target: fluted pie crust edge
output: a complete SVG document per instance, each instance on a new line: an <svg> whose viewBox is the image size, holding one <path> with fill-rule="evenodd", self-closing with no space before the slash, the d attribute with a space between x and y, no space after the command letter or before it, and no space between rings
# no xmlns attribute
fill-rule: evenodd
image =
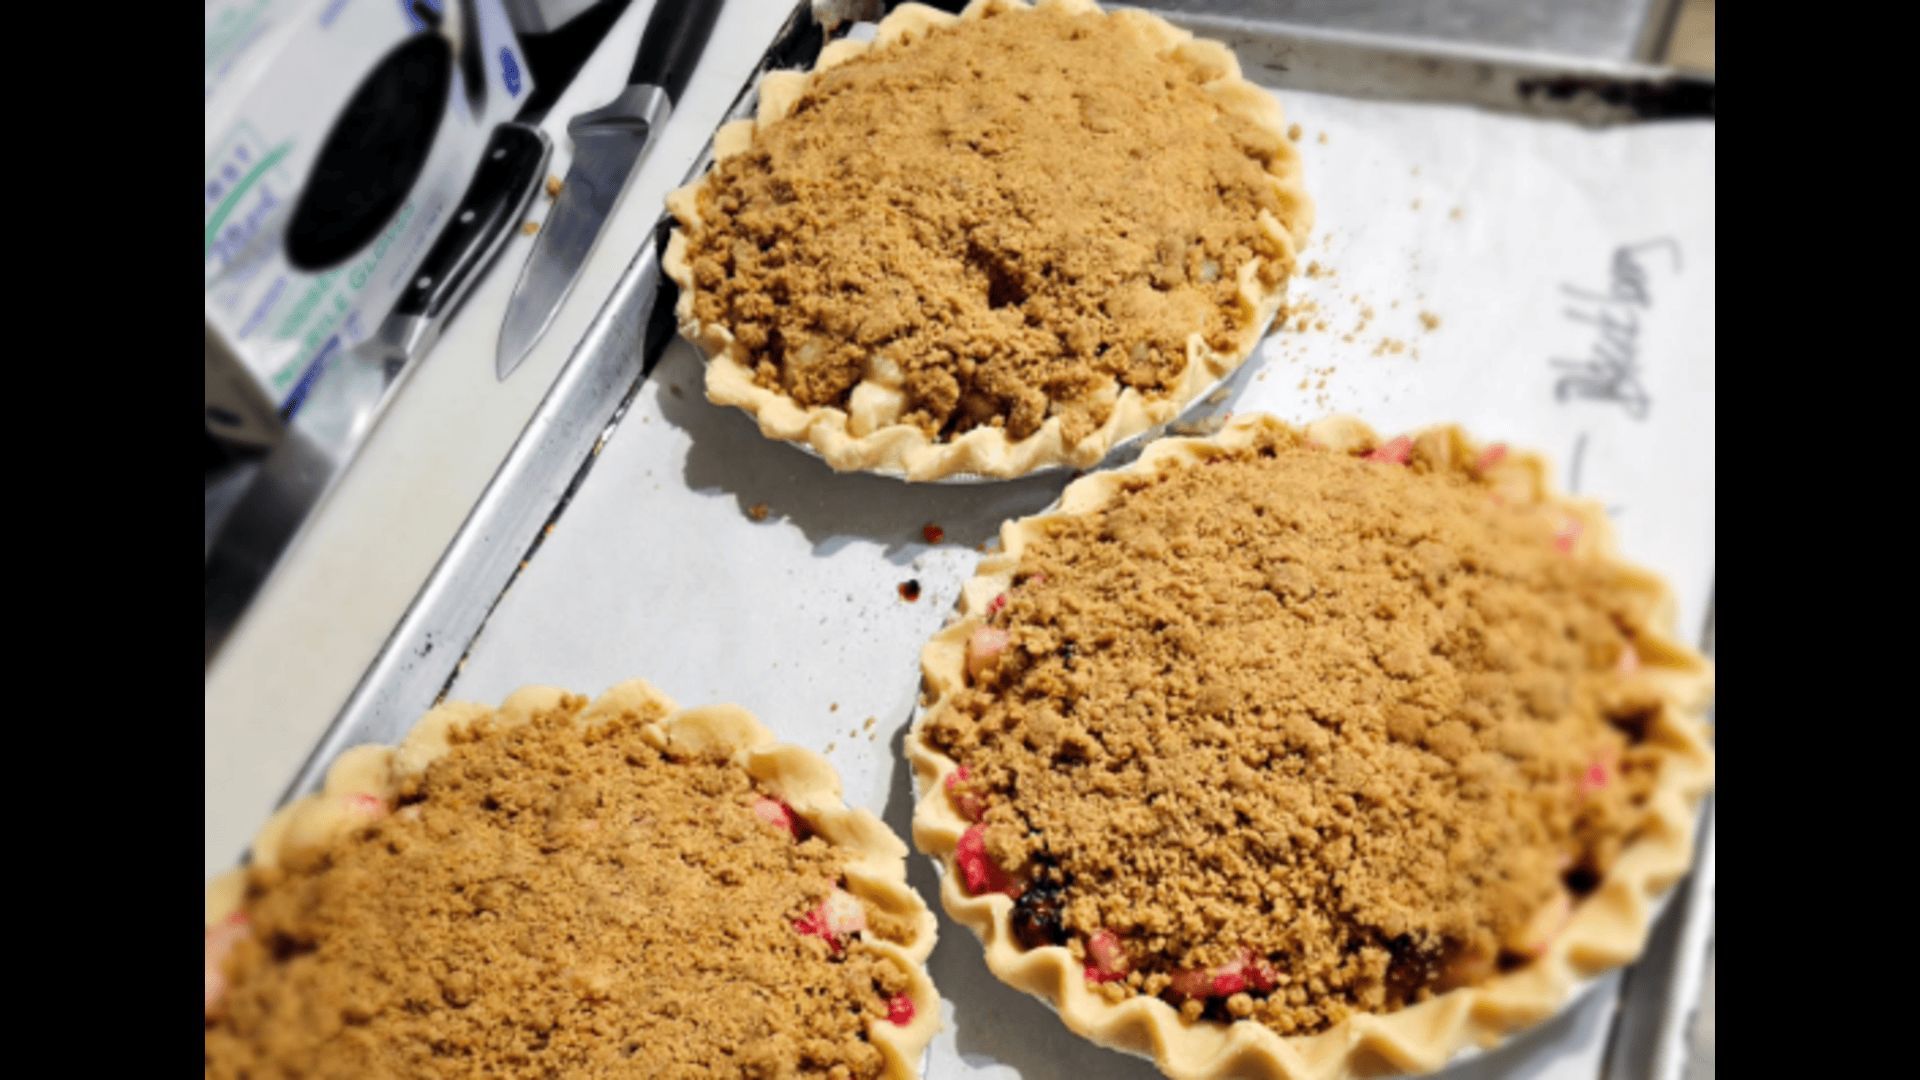
<svg viewBox="0 0 1920 1080"><path fill-rule="evenodd" d="M982 426L945 442L928 437L919 427L878 416L857 417L846 408L804 405L755 381L732 332L725 326L701 322L694 314L695 282L686 231L701 226L698 195L712 172L670 194L666 205L676 221L662 267L679 288L676 312L680 333L707 355L706 388L710 401L744 409L769 438L808 445L836 470L873 472L929 482L962 474L1005 479L1056 466L1087 468L1099 462L1116 443L1175 419L1185 406L1247 360L1284 302L1286 282L1264 291L1257 282L1258 259L1241 267L1240 296L1255 312L1227 351L1212 350L1197 331L1187 336L1187 364L1173 390L1150 398L1129 387L1119 392L1106 422L1072 445L1065 443L1063 417L1051 416L1033 433L1016 441L1000 427ZM1223 111L1236 113L1275 135L1281 150L1268 173L1284 204L1295 211L1285 224L1263 213L1262 224L1293 258L1302 250L1311 225L1312 205L1300 180L1301 169L1278 102L1265 90L1244 79L1233 51L1140 10L1119 10L1105 15L1126 22L1170 60L1207 73L1206 85ZM879 23L873 43L841 39L824 48L811 72L768 72L760 81L756 118L722 126L713 139L715 163L751 149L755 131L787 116L816 77L872 48L993 11L1027 9L1020 0L974 0L958 17L921 4L903 4ZM1093 0L1040 0L1033 8L1078 14L1103 11Z"/></svg>
<svg viewBox="0 0 1920 1080"><path fill-rule="evenodd" d="M1061 945L1021 949L1009 925L1014 899L1002 894L968 895L954 864L956 844L968 826L943 790L959 764L921 739L922 728L965 685L967 640L984 622L994 598L1011 589L1021 553L1048 519L1092 512L1117 500L1127 479L1191 465L1255 445L1262 432L1293 429L1271 416L1239 416L1212 437L1159 440L1127 468L1086 476L1067 487L1056 509L1002 526L1000 551L983 559L961 593L953 620L923 649L923 707L905 742L919 794L913 824L915 845L942 865L941 899L947 912L982 940L987 966L1002 982L1047 1001L1071 1030L1095 1043L1150 1058L1175 1080L1255 1076L1308 1080L1434 1072L1469 1047L1489 1048L1559 1012L1583 981L1636 960L1644 946L1658 901L1690 869L1698 804L1712 784L1713 757L1703 716L1712 694L1711 663L1672 634L1676 610L1672 592L1659 576L1624 564L1626 587L1642 590L1651 602L1646 634L1635 639L1643 675L1663 700L1642 746L1660 751L1659 771L1644 825L1543 955L1513 970L1389 1014L1358 1014L1322 1033L1287 1038L1253 1020L1185 1022L1175 1008L1157 997L1136 995L1114 1005L1087 984L1082 961ZM1618 561L1612 529L1600 505L1553 492L1542 457L1511 451L1490 475L1508 503L1552 505L1583 522L1574 556ZM1358 419L1331 416L1306 427L1306 437L1335 453L1363 454L1386 442ZM1478 462L1483 449L1457 426L1440 426L1413 435L1416 454L1438 462Z"/></svg>

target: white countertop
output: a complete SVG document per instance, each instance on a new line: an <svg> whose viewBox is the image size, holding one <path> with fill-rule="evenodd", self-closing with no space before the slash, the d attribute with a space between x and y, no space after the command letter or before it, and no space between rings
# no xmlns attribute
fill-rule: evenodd
<svg viewBox="0 0 1920 1080"><path fill-rule="evenodd" d="M495 348L506 304L533 240L517 233L398 397L208 669L205 684L206 868L209 877L233 864L398 621L660 214L664 198L680 181L793 5L790 0L728 0L684 99L640 168L571 296L525 364L503 384L494 375ZM572 115L603 103L624 85L652 1L636 0L544 122L555 143L550 173L563 177L572 155L564 124ZM551 202L540 195L529 216L543 219Z"/></svg>

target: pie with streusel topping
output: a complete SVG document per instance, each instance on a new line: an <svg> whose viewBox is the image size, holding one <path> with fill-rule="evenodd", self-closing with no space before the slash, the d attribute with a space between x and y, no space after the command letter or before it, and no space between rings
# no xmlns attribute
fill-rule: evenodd
<svg viewBox="0 0 1920 1080"><path fill-rule="evenodd" d="M1089 0L977 0L959 17L909 3L880 23L874 43L834 42L810 73L770 73L761 80L758 118L720 129L712 172L668 198L678 224L663 265L681 289L677 312L682 332L707 353L709 398L753 412L767 436L812 445L835 469L879 471L927 481L962 473L1005 478L1056 465L1091 466L1118 441L1173 419L1180 407L1247 358L1278 308L1312 215L1277 102L1242 77L1232 52L1140 11L1103 12Z"/></svg>
<svg viewBox="0 0 1920 1080"><path fill-rule="evenodd" d="M1052 1002L1072 1029L1104 1044L1152 1056L1170 1076L1325 1077L1436 1069L1467 1045L1488 1045L1555 1012L1579 980L1635 958L1648 931L1649 903L1688 869L1695 805L1711 784L1712 759L1702 718L1712 686L1708 662L1671 636L1672 596L1656 577L1618 561L1598 508L1552 494L1539 458L1475 445L1453 427L1385 441L1356 421L1333 418L1303 431L1257 415L1236 420L1212 439L1160 441L1134 466L1071 484L1056 512L1012 523L963 593L958 618L925 648L926 706L907 743L921 789L914 839L947 868L941 893L950 913L981 935L996 976Z"/></svg>
<svg viewBox="0 0 1920 1080"><path fill-rule="evenodd" d="M911 1077L938 1022L937 998L923 966L934 941L934 917L905 883L905 845L872 815L844 807L832 768L814 753L780 744L747 713L727 705L682 711L643 681L618 686L596 701L542 687L518 691L497 710L455 703L431 711L399 747L360 746L339 758L322 792L287 806L260 833L249 868L218 879L207 893L205 1070L209 1077L570 1075Z"/></svg>

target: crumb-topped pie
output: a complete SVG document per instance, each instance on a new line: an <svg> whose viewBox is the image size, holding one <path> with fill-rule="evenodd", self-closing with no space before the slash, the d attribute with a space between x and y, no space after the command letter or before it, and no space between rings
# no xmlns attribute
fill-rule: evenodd
<svg viewBox="0 0 1920 1080"><path fill-rule="evenodd" d="M677 223L663 266L681 290L676 311L682 332L708 355L707 390L712 401L749 410L767 436L812 445L835 469L877 471L925 481L962 473L1007 478L1052 465L1091 466L1116 442L1162 423L1248 356L1278 309L1312 215L1277 101L1242 77L1232 52L1140 11L1102 12L1091 0L977 0L958 17L912 3L883 19L872 42L832 42L810 72L773 72L760 81L757 118L723 127L714 137L715 168L667 200Z"/></svg>
<svg viewBox="0 0 1920 1080"><path fill-rule="evenodd" d="M922 794L914 822L916 844L942 861L945 907L983 939L988 965L1001 980L1053 1003L1069 1028L1102 1044L1151 1056L1172 1077L1333 1077L1437 1069L1467 1045L1487 1046L1556 1012L1579 981L1639 954L1653 901L1687 871L1697 804L1713 777L1703 713L1712 689L1709 663L1672 637L1672 594L1657 577L1619 561L1599 508L1552 493L1539 457L1476 445L1454 427L1384 441L1359 422L1338 417L1302 430L1259 416L1237 418L1214 437L1156 442L1134 466L1077 480L1054 512L1011 523L962 594L957 618L924 649L925 708L907 743Z"/></svg>
<svg viewBox="0 0 1920 1080"><path fill-rule="evenodd" d="M216 880L207 893L205 1072L220 1077L564 1075L912 1077L938 1021L938 1000L923 966L934 940L934 917L905 881L906 846L872 815L843 806L833 768L812 752L780 744L751 715L727 705L681 711L649 685L635 680L593 701L546 687L520 690L497 709L450 703L427 714L399 747L358 747L339 758L321 793L284 807L259 834L250 867Z"/></svg>

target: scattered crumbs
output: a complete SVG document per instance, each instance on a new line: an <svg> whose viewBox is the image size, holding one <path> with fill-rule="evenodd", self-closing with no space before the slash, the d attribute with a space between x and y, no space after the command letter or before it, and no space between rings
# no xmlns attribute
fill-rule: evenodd
<svg viewBox="0 0 1920 1080"><path fill-rule="evenodd" d="M521 227L522 234L530 236L538 232L539 224L534 221L525 221Z"/></svg>
<svg viewBox="0 0 1920 1080"><path fill-rule="evenodd" d="M936 523L928 523L923 526L922 535L926 542L930 544L938 544L944 541L945 536L944 529Z"/></svg>
<svg viewBox="0 0 1920 1080"><path fill-rule="evenodd" d="M1429 311L1421 311L1418 316L1420 322L1425 330L1430 331L1437 330L1441 324L1441 318L1436 314Z"/></svg>
<svg viewBox="0 0 1920 1080"><path fill-rule="evenodd" d="M1317 332L1326 332L1329 328L1329 324L1327 320L1323 319L1319 319L1314 322L1313 327Z"/></svg>
<svg viewBox="0 0 1920 1080"><path fill-rule="evenodd" d="M1229 395L1229 389L1223 386L1212 393L1206 398L1206 403L1210 405L1218 405L1224 403L1227 399Z"/></svg>
<svg viewBox="0 0 1920 1080"><path fill-rule="evenodd" d="M543 536L551 536L555 529L557 523L553 522L549 522L543 529Z"/></svg>
<svg viewBox="0 0 1920 1080"><path fill-rule="evenodd" d="M746 513L749 518L756 522L764 522L769 517L769 507L765 502L753 504L747 508Z"/></svg>
<svg viewBox="0 0 1920 1080"><path fill-rule="evenodd" d="M1355 334L1349 333L1342 336L1342 343L1351 344L1355 341Z"/></svg>
<svg viewBox="0 0 1920 1080"><path fill-rule="evenodd" d="M1417 211L1421 209L1422 201L1418 198L1416 198L1411 201L1411 209Z"/></svg>
<svg viewBox="0 0 1920 1080"><path fill-rule="evenodd" d="M1317 260L1309 261L1304 273L1308 278L1317 279L1330 274L1330 271Z"/></svg>
<svg viewBox="0 0 1920 1080"><path fill-rule="evenodd" d="M835 703L830 703L829 712L837 712L839 706L837 702L833 702Z"/></svg>
<svg viewBox="0 0 1920 1080"><path fill-rule="evenodd" d="M1372 354L1373 356L1400 355L1406 351L1405 343L1397 339L1389 338L1383 338L1376 346Z"/></svg>
<svg viewBox="0 0 1920 1080"><path fill-rule="evenodd" d="M684 389L678 384L669 383L668 386L669 393L676 398L684 398Z"/></svg>
<svg viewBox="0 0 1920 1080"><path fill-rule="evenodd" d="M864 731L873 731L877 723L877 718L870 715L865 720L863 724Z"/></svg>
<svg viewBox="0 0 1920 1080"><path fill-rule="evenodd" d="M1327 132L1323 131L1318 134L1317 141L1320 145L1325 145L1329 142L1329 138Z"/></svg>
<svg viewBox="0 0 1920 1080"><path fill-rule="evenodd" d="M1294 123L1287 129L1287 136L1289 140L1296 143L1300 141L1303 136L1303 130L1300 124Z"/></svg>
<svg viewBox="0 0 1920 1080"><path fill-rule="evenodd" d="M549 199L554 199L558 197L562 189L563 184L560 178L550 174L546 181L545 187L546 193Z"/></svg>
<svg viewBox="0 0 1920 1080"><path fill-rule="evenodd" d="M901 598L908 602L915 602L921 596L921 586L917 579L910 579L899 584L897 590Z"/></svg>
<svg viewBox="0 0 1920 1080"><path fill-rule="evenodd" d="M1450 220L1458 221L1463 219L1464 215L1464 208L1460 206L1454 206L1448 214Z"/></svg>
<svg viewBox="0 0 1920 1080"><path fill-rule="evenodd" d="M830 741L825 748L824 753L829 754L833 753L837 745L836 741Z"/></svg>

